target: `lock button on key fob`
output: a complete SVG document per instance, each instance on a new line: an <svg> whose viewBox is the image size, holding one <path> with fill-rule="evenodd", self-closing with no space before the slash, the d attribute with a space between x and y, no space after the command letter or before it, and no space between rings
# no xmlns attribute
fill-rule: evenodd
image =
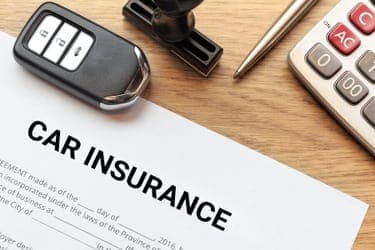
<svg viewBox="0 0 375 250"><path fill-rule="evenodd" d="M53 3L44 3L31 18L19 36L14 47L14 55L17 62L42 78L91 104L104 110L115 110L124 108L134 103L146 87L150 78L150 69L146 57L139 47L65 8Z"/></svg>

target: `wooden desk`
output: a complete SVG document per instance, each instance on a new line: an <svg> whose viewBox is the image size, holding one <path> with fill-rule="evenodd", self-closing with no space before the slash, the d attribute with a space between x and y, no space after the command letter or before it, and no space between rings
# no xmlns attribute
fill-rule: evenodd
<svg viewBox="0 0 375 250"><path fill-rule="evenodd" d="M198 28L225 48L225 52L220 64L209 79L202 78L123 19L121 9L126 0L85 0L75 1L61 0L57 2L76 11L122 36L139 44L145 50L153 70L152 85L145 94L146 98L204 126L218 132L322 181L375 206L375 168L374 159L328 115L290 73L286 60L287 53L304 34L333 7L337 0L322 0L305 19L241 82L236 84L231 80L231 76L243 58L291 0L260 0L207 0L195 11ZM31 14L44 1L38 0L1 0L0 17L0 29L13 35L17 35ZM375 208L370 208L354 249L375 249Z"/></svg>

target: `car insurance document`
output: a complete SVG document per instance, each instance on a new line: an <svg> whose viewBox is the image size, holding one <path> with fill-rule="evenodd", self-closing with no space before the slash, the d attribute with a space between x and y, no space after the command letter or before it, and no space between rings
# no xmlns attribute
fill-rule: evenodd
<svg viewBox="0 0 375 250"><path fill-rule="evenodd" d="M343 250L351 248L367 211L366 204L326 185L147 101L142 100L132 108L118 115L105 114L85 104L34 76L15 63L12 54L13 37L0 33L0 46L1 95L0 104L0 249L55 250L63 249L164 250L302 250Z"/></svg>

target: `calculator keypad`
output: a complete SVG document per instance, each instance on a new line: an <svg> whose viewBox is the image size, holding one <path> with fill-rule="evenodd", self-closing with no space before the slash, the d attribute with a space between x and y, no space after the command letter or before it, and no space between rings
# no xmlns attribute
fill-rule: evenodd
<svg viewBox="0 0 375 250"><path fill-rule="evenodd" d="M325 46L320 43L318 43L310 50L307 56L307 60L318 73L325 78L330 78L334 75L341 69L342 65L338 58L331 53Z"/></svg>
<svg viewBox="0 0 375 250"><path fill-rule="evenodd" d="M375 0L340 0L336 7L331 10L289 53L289 63L292 69L311 93L333 114L335 118L375 156Z"/></svg>
<svg viewBox="0 0 375 250"><path fill-rule="evenodd" d="M51 15L47 15L42 21L35 32L32 35L27 45L30 50L34 52L55 64L57 64L68 70L73 71L77 69L84 59L93 45L94 41L94 38L84 32L79 30L80 29Z"/></svg>
<svg viewBox="0 0 375 250"><path fill-rule="evenodd" d="M333 77L342 67L342 62L321 43L316 43L307 54L307 60L312 67L324 78L329 79ZM346 71L337 81L335 87L337 91L349 104L356 105L360 103L370 92L368 87L356 76L352 72ZM361 44L361 41L359 37L343 23L337 23L328 34L328 39L332 46L342 54L347 56L354 52ZM350 21L362 32L366 34L370 34L375 31L375 15L373 11L367 7L367 5L360 3L352 11L349 16ZM375 83L375 53L371 51L367 51L360 59L357 64L359 71L373 83ZM363 115L373 126L374 116L375 102L368 104L363 113Z"/></svg>

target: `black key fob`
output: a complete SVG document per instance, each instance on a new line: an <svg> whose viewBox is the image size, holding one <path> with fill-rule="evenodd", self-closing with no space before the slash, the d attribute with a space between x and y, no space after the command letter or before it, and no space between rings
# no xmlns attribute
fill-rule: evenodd
<svg viewBox="0 0 375 250"><path fill-rule="evenodd" d="M150 78L150 67L144 54L139 47L75 13L54 3L44 3L35 13L28 22L19 36L14 47L14 55L17 62L35 74L81 99L103 110L119 110L134 103L146 87Z"/></svg>

